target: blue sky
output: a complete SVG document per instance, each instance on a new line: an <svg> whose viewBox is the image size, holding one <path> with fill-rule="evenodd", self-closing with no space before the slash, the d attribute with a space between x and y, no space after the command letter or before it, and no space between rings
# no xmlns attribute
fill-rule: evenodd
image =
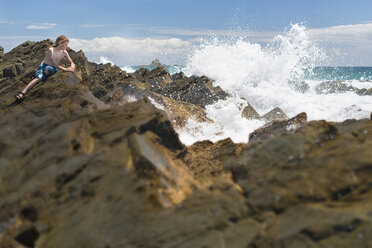
<svg viewBox="0 0 372 248"><path fill-rule="evenodd" d="M253 42L267 42L276 35L285 32L292 23L304 23L312 37L320 42L330 57L340 56L339 61L332 62L342 65L372 65L372 0L314 0L310 1L292 0L263 0L259 1L241 0L141 0L123 1L107 0L38 2L26 0L0 0L0 45L8 51L25 40L55 39L59 34L64 34L71 38L71 48L82 49L89 58L97 62L103 56L121 65L150 63L153 58L158 57L166 63L180 63L199 38L211 35L243 35Z"/></svg>

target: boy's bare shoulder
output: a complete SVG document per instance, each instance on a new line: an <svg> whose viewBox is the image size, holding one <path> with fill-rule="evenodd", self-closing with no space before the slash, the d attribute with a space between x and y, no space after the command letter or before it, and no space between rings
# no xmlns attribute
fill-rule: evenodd
<svg viewBox="0 0 372 248"><path fill-rule="evenodd" d="M49 47L47 51L46 49L46 54L51 54L53 51L53 47L50 47L50 49Z"/></svg>

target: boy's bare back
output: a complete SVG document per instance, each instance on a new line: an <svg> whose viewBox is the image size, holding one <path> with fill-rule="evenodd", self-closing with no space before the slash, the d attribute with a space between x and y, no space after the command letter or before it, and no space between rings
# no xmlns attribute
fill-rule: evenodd
<svg viewBox="0 0 372 248"><path fill-rule="evenodd" d="M67 51L65 50L59 50L55 47L50 47L46 53L46 54L45 58L43 62L44 63L57 67L62 58L66 56Z"/></svg>

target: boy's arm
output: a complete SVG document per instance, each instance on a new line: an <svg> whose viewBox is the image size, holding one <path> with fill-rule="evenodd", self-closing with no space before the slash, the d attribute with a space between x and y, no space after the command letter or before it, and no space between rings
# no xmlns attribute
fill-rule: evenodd
<svg viewBox="0 0 372 248"><path fill-rule="evenodd" d="M70 67L75 68L75 64L74 63L70 57L67 51L65 49L65 56L70 64Z"/></svg>

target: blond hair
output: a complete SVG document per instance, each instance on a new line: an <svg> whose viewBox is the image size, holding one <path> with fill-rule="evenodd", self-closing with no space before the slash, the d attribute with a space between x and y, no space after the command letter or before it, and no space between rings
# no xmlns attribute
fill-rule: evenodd
<svg viewBox="0 0 372 248"><path fill-rule="evenodd" d="M67 41L69 42L69 40L65 35L61 35L59 36L58 36L54 44L53 43L53 47L57 47L58 45Z"/></svg>

